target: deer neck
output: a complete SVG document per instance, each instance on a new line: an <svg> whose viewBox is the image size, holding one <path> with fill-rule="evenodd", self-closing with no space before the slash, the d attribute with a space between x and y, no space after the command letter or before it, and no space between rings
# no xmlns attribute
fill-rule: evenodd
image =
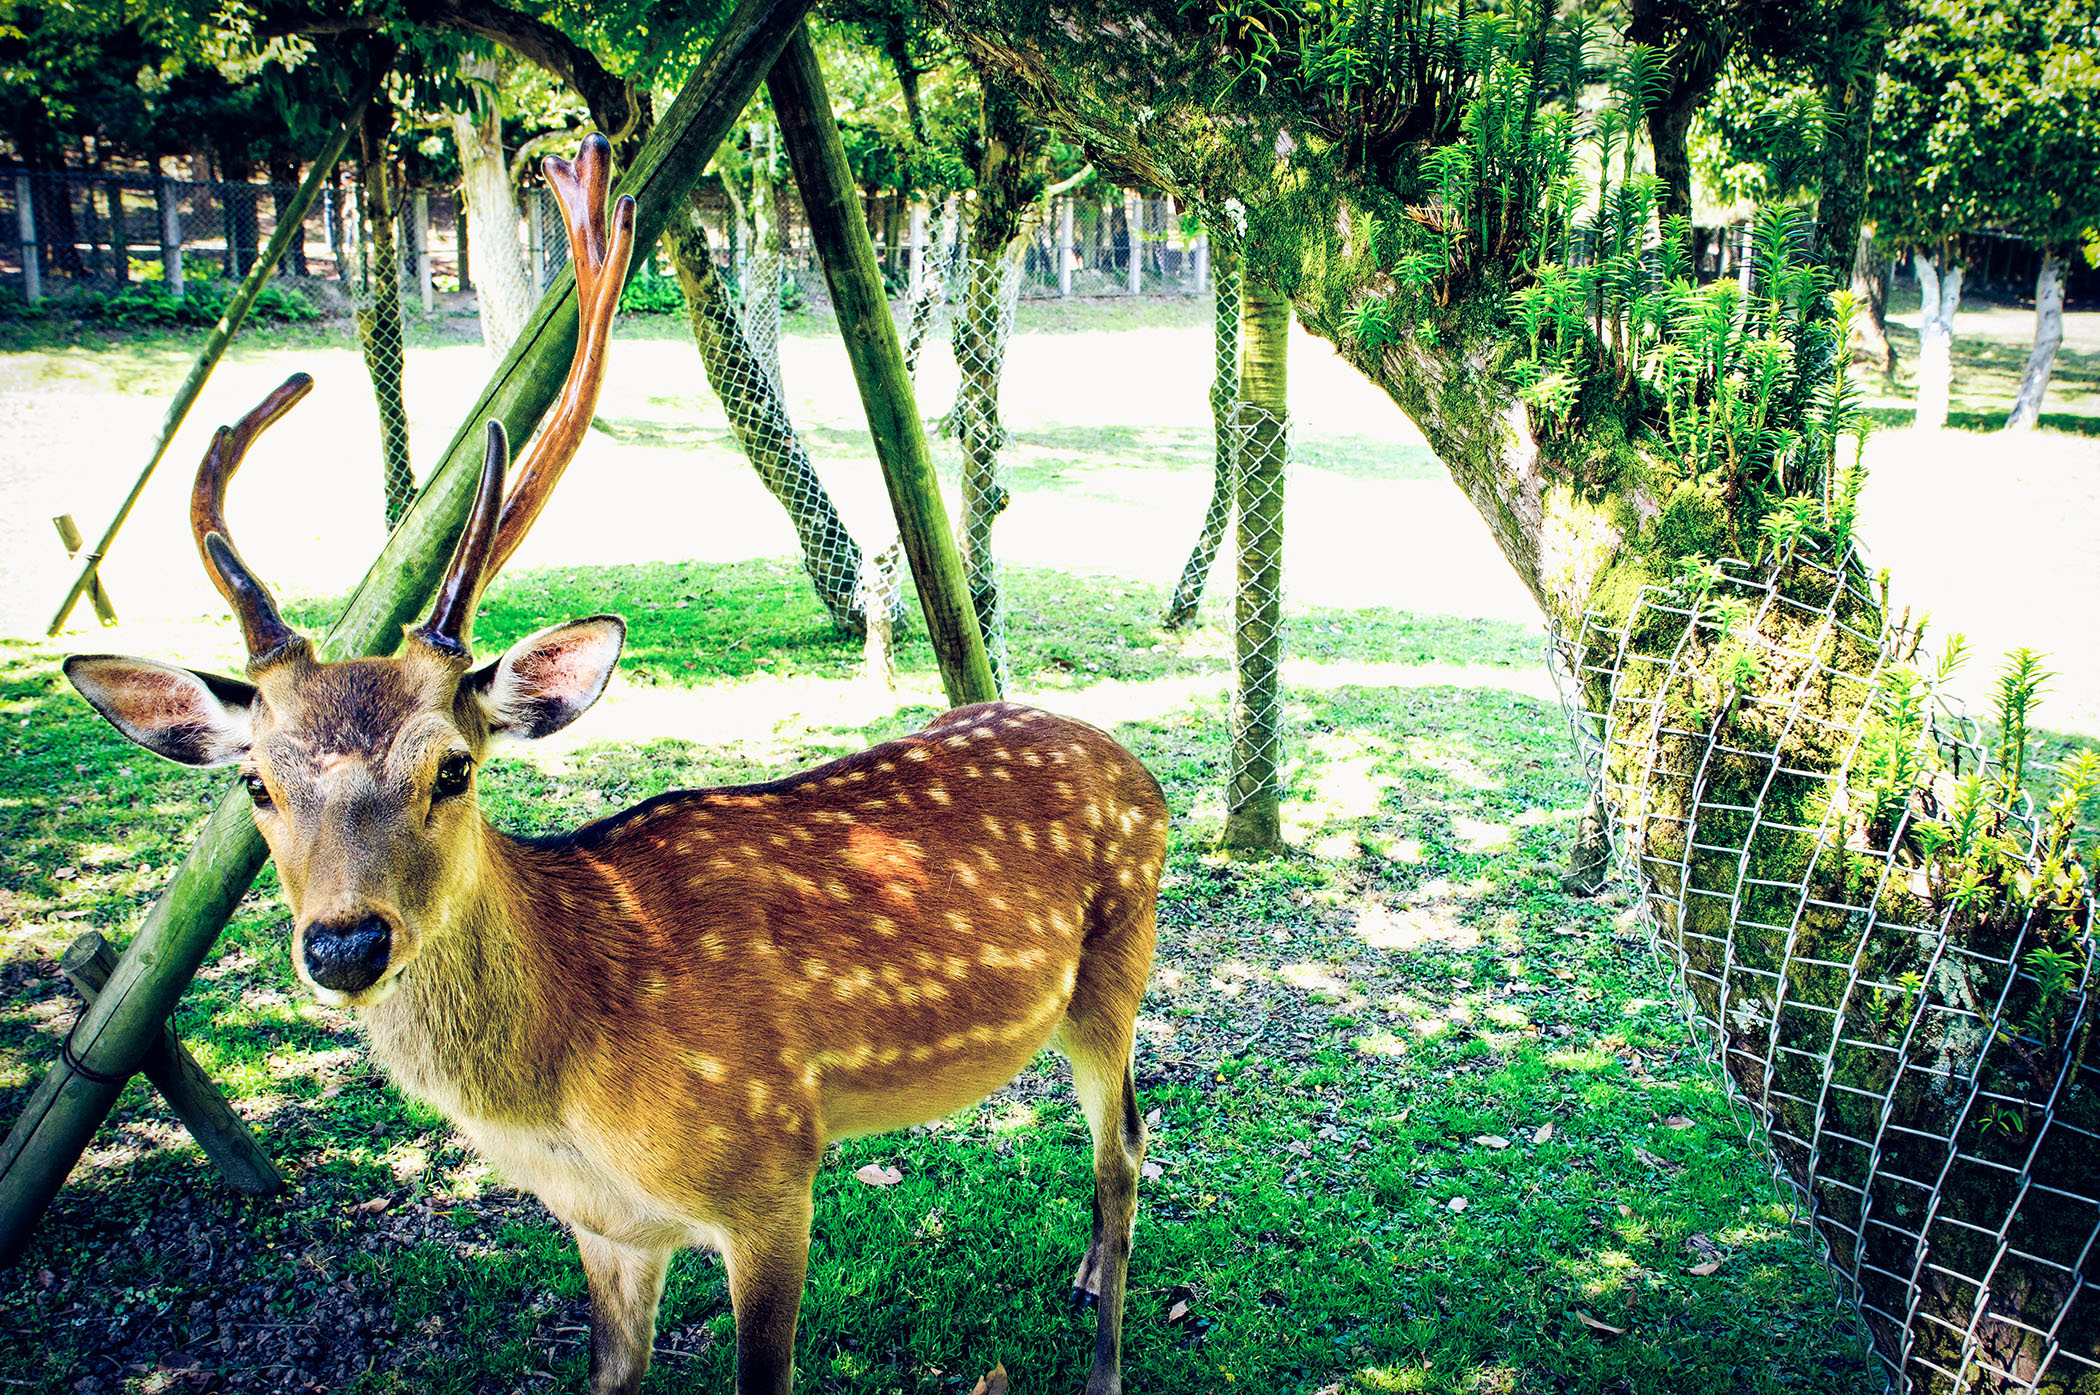
<svg viewBox="0 0 2100 1395"><path fill-rule="evenodd" d="M563 1035L553 1024L559 1013L533 942L534 881L547 875L522 845L483 822L472 854L450 872L452 892L439 916L425 929L416 959L402 972L399 989L380 1003L359 1010L376 1058L402 1088L453 1116L516 1124L541 1123L551 1116L563 1063Z"/></svg>

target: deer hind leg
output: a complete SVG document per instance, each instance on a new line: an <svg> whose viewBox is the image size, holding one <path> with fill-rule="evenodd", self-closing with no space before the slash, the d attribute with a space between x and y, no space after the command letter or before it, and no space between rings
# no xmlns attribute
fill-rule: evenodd
<svg viewBox="0 0 2100 1395"><path fill-rule="evenodd" d="M793 1383L794 1336L805 1279L813 1208L810 1193L805 1189L798 1198L781 1202L761 1218L732 1230L724 1255L737 1332L736 1395L788 1395Z"/></svg>
<svg viewBox="0 0 2100 1395"><path fill-rule="evenodd" d="M587 1280L591 1311L590 1395L631 1395L638 1391L650 1363L657 1312L672 1249L635 1249L578 1227L575 1233Z"/></svg>
<svg viewBox="0 0 2100 1395"><path fill-rule="evenodd" d="M1125 1282L1135 1216L1136 1190L1145 1144L1145 1125L1138 1109L1131 1063L1132 1030L1129 1017L1114 1029L1104 1022L1069 1023L1062 1043L1072 1062L1076 1090L1093 1136L1095 1190L1093 1231L1090 1246L1073 1279L1075 1303L1098 1305L1095 1357L1086 1395L1117 1395L1121 1391L1120 1370L1121 1335Z"/></svg>

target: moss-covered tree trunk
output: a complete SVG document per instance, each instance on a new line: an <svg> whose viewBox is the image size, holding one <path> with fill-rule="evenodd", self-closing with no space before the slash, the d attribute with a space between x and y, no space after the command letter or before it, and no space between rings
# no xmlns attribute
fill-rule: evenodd
<svg viewBox="0 0 2100 1395"><path fill-rule="evenodd" d="M1003 613L992 526L1011 501L999 460L1007 439L999 411L1000 386L1017 282L1020 229L1026 209L1044 187L1040 162L1045 139L1008 86L988 77L982 84L982 106L974 153L976 197L969 232L971 259L956 316L954 342L959 378L953 416L962 458L962 505L957 540L968 578L971 598L1002 693L1008 682Z"/></svg>
<svg viewBox="0 0 2100 1395"><path fill-rule="evenodd" d="M379 416L385 522L391 530L415 497L403 384L405 364L405 330L401 298L399 249L395 233L395 206L391 185L391 140L395 115L390 101L382 91L367 107L360 129L360 180L366 243L366 288L354 315L362 352Z"/></svg>
<svg viewBox="0 0 2100 1395"><path fill-rule="evenodd" d="M1735 449L1751 440L1812 439L1832 398L1806 390L1841 327L1782 249L1800 241L1784 222L1762 221L1759 258L1746 277L1660 303L1718 327L1747 367L1683 377L1686 319L1632 319L1625 304L1654 291L1641 262L1652 240L1566 266L1555 255L1575 230L1555 200L1574 161L1526 160L1551 144L1540 88L1420 67L1348 89L1295 60L1331 38L1277 10L1276 47L1263 49L1223 0L1081 0L1052 12L1006 0L935 0L974 61L1020 84L1032 109L1086 149L1109 182L1172 192L1208 218L1245 217L1244 276L1266 282L1415 421L1568 646L1615 828L1733 1083L1766 1120L1787 1173L1811 1196L1835 1262L1863 1287L1882 1359L1926 1391L1952 1388L1930 1370L1962 1372L1977 1390L2064 1389L2100 1361L2100 1329L2077 1277L2100 1219L2100 1097L2079 1025L2089 1019L2091 887L2083 869L2057 870L2062 902L2053 919L2019 909L2048 878L2012 834L1973 840L1974 857L2008 859L1980 881L1946 880L1947 790L1903 763L1882 823L1861 785L1886 776L1901 706L1894 676L1914 647L1847 546L1853 513L1833 425L1814 454L1769 458L1753 480ZM1511 65L1544 64L1520 21L1468 35ZM1615 166L1611 217L1582 212L1582 235L1600 245L1640 190ZM1802 384L1769 417L1758 374L1777 364ZM2071 975L2044 994L2032 964ZM1680 356L1659 362L1658 332Z"/></svg>
<svg viewBox="0 0 2100 1395"><path fill-rule="evenodd" d="M1241 281L1241 390L1236 412L1236 583L1234 629L1235 683L1232 706L1232 741L1221 846L1236 855L1263 855L1281 850L1280 775L1282 740L1282 560L1284 484L1287 448L1287 369L1291 303L1256 275L1243 274Z"/></svg>
<svg viewBox="0 0 2100 1395"><path fill-rule="evenodd" d="M1873 226L1861 224L1850 274L1850 287L1861 312L1855 322L1853 347L1880 367L1885 377L1893 379L1897 362L1894 346L1888 335L1886 317L1886 259L1877 254Z"/></svg>
<svg viewBox="0 0 2100 1395"><path fill-rule="evenodd" d="M742 323L713 265L697 209L689 205L685 216L674 220L662 243L686 302L688 320L705 370L741 448L766 487L786 510L797 536L806 572L834 625L854 631L864 622L856 600L863 556L828 495L777 392L774 379L745 338Z"/></svg>
<svg viewBox="0 0 2100 1395"><path fill-rule="evenodd" d="M1167 628L1178 628L1189 623L1197 613L1230 516L1235 483L1233 417L1239 394L1239 340L1240 318L1239 266L1237 246L1230 237L1218 236L1211 238L1212 275L1217 291L1214 303L1214 376L1210 394L1214 431L1214 484L1197 537L1162 619Z"/></svg>

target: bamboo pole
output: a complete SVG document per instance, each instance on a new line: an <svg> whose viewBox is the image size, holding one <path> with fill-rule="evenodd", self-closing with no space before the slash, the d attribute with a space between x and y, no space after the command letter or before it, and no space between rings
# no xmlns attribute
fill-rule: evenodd
<svg viewBox="0 0 2100 1395"><path fill-rule="evenodd" d="M18 1117L0 1154L0 1269L20 1258L33 1228L147 1049L267 856L244 788L230 787L117 965L99 999L74 1027L66 1056L52 1066ZM564 268L470 409L431 478L317 650L324 660L391 652L441 576L477 483L487 419L502 420L512 441L524 443L561 388L576 342L578 318L572 268ZM651 246L809 9L811 0L743 0L615 189L637 198L635 246Z"/></svg>
<svg viewBox="0 0 2100 1395"><path fill-rule="evenodd" d="M769 78L768 88L825 274L950 702L956 705L997 699L998 693L985 645L970 603L961 558L955 546L884 285L818 61L805 29L798 29Z"/></svg>
<svg viewBox="0 0 2100 1395"><path fill-rule="evenodd" d="M46 636L58 634L91 581L184 421L294 237L303 235L303 219L357 126L363 108L380 86L392 64L391 48L384 62L377 65L350 107L351 111L312 166L280 217L268 244L237 290L225 313L210 332L166 413L150 457L53 616Z"/></svg>
<svg viewBox="0 0 2100 1395"><path fill-rule="evenodd" d="M159 1039L150 1045L139 1067L230 1185L247 1195L273 1195L284 1190L283 1178L248 1128L175 1035L171 1024L164 1024ZM117 964L115 955L101 933L90 931L76 939L61 961L62 972L91 1007Z"/></svg>

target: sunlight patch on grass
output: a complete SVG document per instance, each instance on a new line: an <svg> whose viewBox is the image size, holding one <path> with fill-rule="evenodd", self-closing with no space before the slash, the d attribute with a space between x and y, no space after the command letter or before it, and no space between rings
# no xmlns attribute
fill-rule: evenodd
<svg viewBox="0 0 2100 1395"><path fill-rule="evenodd" d="M1459 921L1447 908L1439 906L1389 907L1381 903L1372 905L1359 913L1355 927L1356 933L1370 948L1405 951L1413 951L1429 945L1439 945L1456 950L1472 949L1480 942L1477 929Z"/></svg>

